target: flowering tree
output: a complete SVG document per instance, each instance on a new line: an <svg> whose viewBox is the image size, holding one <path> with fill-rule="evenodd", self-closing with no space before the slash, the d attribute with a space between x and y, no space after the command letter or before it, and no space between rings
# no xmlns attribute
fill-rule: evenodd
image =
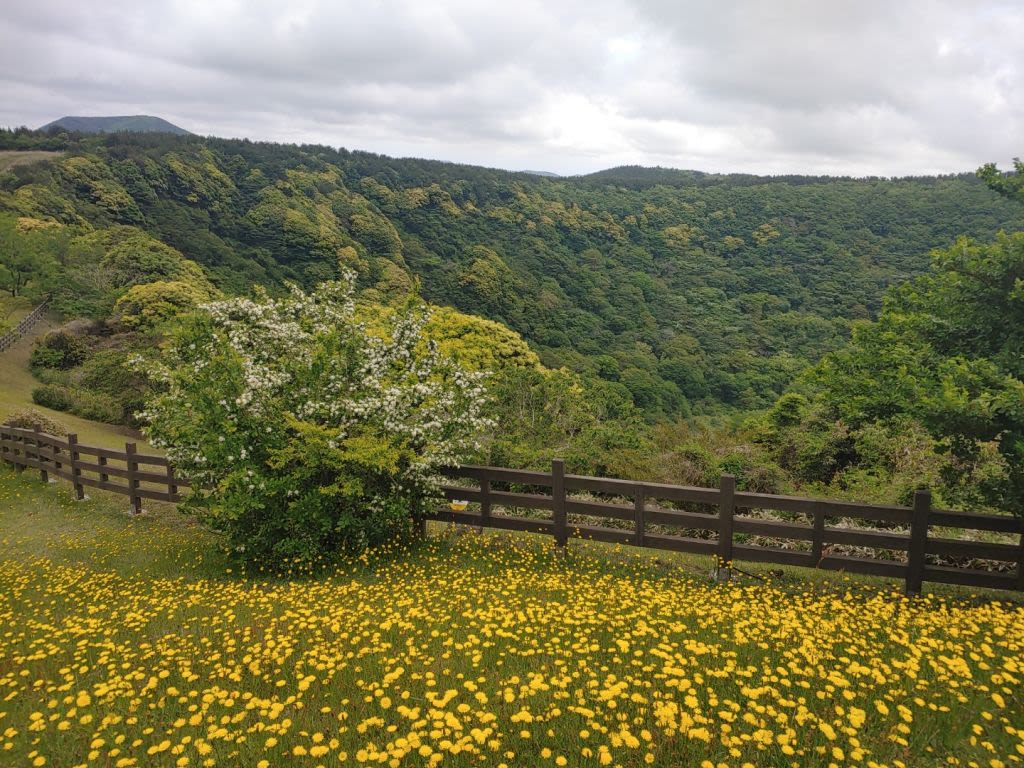
<svg viewBox="0 0 1024 768"><path fill-rule="evenodd" d="M207 304L172 335L166 355L154 374L165 386L141 415L153 444L164 447L177 469L194 483L190 504L209 522L228 532L234 550L243 558L277 568L298 561L314 563L343 550L358 550L409 530L410 523L423 515L425 499L438 487L438 468L454 465L478 447L478 437L488 424L482 413L485 402L482 375L465 371L440 354L422 333L428 310L414 303L392 316L384 332L369 333L355 318L353 275L347 275L339 282L325 283L308 295L294 286L288 296L276 300L261 292L255 299L234 299Z"/></svg>

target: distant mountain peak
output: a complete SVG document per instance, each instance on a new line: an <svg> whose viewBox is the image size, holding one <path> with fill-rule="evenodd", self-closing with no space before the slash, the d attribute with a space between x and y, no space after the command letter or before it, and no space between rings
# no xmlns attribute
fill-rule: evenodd
<svg viewBox="0 0 1024 768"><path fill-rule="evenodd" d="M188 136L190 132L175 125L161 118L147 115L134 115L132 116L64 116L43 126L39 130L46 131L52 128L63 128L64 130L82 133L106 133L123 131L138 132L152 132L169 133Z"/></svg>

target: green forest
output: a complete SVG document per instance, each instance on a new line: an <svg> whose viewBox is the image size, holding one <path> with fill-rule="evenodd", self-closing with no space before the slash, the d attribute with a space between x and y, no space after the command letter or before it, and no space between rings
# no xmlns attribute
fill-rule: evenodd
<svg viewBox="0 0 1024 768"><path fill-rule="evenodd" d="M37 404L128 425L155 385L125 360L158 353L163 327L190 308L217 296L248 294L256 285L280 295L292 281L306 289L354 270L364 316L372 322L415 293L437 307L430 330L443 348L469 367L491 371L496 428L482 460L512 466L541 465L557 452L577 471L702 485L732 471L744 487L767 491L812 490L869 501L905 501L916 487L931 486L944 506L1018 511L1024 494L1024 370L1019 329L1024 321L1024 234L1024 214L1018 178L986 165L978 174L898 179L728 175L627 166L580 177L560 178L329 148L158 134L86 134L0 130L0 151L29 153L27 162L0 163L0 288L12 295L48 295L69 324L41 341L33 354Z"/></svg>

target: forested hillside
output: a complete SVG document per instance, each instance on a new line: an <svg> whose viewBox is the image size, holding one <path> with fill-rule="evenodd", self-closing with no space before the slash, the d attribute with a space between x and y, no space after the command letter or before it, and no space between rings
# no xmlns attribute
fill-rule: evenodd
<svg viewBox="0 0 1024 768"><path fill-rule="evenodd" d="M653 418L761 407L772 403L800 370L846 342L853 321L876 316L885 289L925 270L929 251L965 234L989 240L1001 229L1024 229L1024 210L998 198L973 176L893 180L728 176L656 169L621 168L579 178L557 179L421 160L401 160L332 148L142 134L87 135L0 132L0 149L49 149L66 153L48 162L14 166L0 176L0 209L30 220L63 222L80 249L83 232L96 249L97 231L123 224L140 229L205 268L214 286L227 293L247 292L254 282L276 288L288 279L309 286L338 274L340 265L356 269L365 296L383 301L405 293L416 280L425 299L503 322L524 335L548 367L567 367L604 380ZM110 307L91 306L80 282L64 280L63 306L71 313L108 312ZM140 236L121 229L116 240Z"/></svg>

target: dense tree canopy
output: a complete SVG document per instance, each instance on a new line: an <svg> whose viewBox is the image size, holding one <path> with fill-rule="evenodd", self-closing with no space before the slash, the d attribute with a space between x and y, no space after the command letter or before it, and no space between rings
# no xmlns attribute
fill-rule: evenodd
<svg viewBox="0 0 1024 768"><path fill-rule="evenodd" d="M422 160L403 160L319 146L300 146L150 134L87 136L2 132L0 147L63 149L66 153L49 164L16 167L0 179L0 210L97 230L140 231L204 267L214 283L228 294L246 293L254 282L278 290L287 279L308 287L337 276L342 266L358 271L360 287L371 300L388 301L419 283L424 299L503 323L523 335L547 367L570 369L623 387L651 419L769 405L803 367L845 344L852 322L876 315L885 289L925 270L928 251L964 234L983 238L1024 225L1024 211L995 197L973 176L893 180L728 176L662 169L614 169L587 177L556 179Z"/></svg>
<svg viewBox="0 0 1024 768"><path fill-rule="evenodd" d="M1024 512L1024 333L1024 233L1016 233L983 245L963 237L950 247L934 252L929 272L887 293L879 320L856 325L850 345L827 356L803 377L802 389L812 400L794 392L779 399L764 426L783 463L809 480L828 482L847 469L882 468L888 462L859 440L867 434L875 448L880 434L913 450L922 444L946 457L914 481L934 480L944 486L947 500L979 503Z"/></svg>

